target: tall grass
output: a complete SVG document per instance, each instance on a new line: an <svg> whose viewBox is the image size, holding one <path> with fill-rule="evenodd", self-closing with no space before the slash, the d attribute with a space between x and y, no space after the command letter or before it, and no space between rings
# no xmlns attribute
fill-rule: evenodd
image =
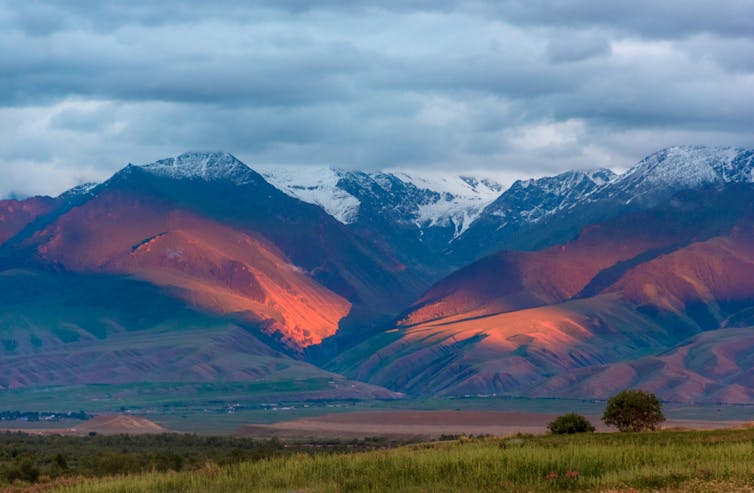
<svg viewBox="0 0 754 493"><path fill-rule="evenodd" d="M298 455L220 468L210 464L198 471L183 473L159 473L88 481L54 490L69 493L118 492L122 493L163 492L227 493L246 492L512 492L599 491L661 490L666 491L754 491L754 431L734 432L669 432L634 434L603 434L569 437L517 437L505 439L480 439L417 445L375 452L328 455Z"/></svg>

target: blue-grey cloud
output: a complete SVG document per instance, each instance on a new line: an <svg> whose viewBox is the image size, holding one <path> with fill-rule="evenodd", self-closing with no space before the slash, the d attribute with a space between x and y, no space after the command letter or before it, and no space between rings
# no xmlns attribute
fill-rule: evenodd
<svg viewBox="0 0 754 493"><path fill-rule="evenodd" d="M607 38L604 34L597 32L574 31L570 30L564 31L561 30L554 33L550 38L547 45L547 50L548 60L556 64L561 63L576 62L586 60L595 57L608 55L611 50L610 44Z"/></svg>
<svg viewBox="0 0 754 493"><path fill-rule="evenodd" d="M594 164L623 167L662 146L678 144L754 145L754 29L749 20L754 0L664 2L575 0L562 2L426 0L386 1L220 0L216 2L71 0L66 2L0 0L0 194L56 193L83 180L102 179L128 162L145 162L189 149L227 149L253 164L331 164L340 166L485 168L535 174Z"/></svg>

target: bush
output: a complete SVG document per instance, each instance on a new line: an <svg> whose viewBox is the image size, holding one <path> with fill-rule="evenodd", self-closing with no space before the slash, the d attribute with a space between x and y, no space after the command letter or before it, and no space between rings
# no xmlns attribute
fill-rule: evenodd
<svg viewBox="0 0 754 493"><path fill-rule="evenodd" d="M18 480L30 483L34 483L38 481L40 473L39 469L35 466L32 458L27 456L16 459L15 463L5 465L0 474L8 483L12 483Z"/></svg>
<svg viewBox="0 0 754 493"><path fill-rule="evenodd" d="M660 423L666 421L661 409L661 404L658 398L652 393L637 389L629 389L621 392L612 397L608 402L602 420L607 426L616 426L621 432L655 430Z"/></svg>
<svg viewBox="0 0 754 493"><path fill-rule="evenodd" d="M548 430L553 434L569 434L590 432L594 432L595 428L587 418L581 415L574 413L569 413L560 416L550 423L548 425Z"/></svg>

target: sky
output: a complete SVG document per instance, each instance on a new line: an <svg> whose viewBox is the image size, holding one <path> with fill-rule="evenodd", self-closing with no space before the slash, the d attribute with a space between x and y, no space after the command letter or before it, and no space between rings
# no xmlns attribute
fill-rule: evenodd
<svg viewBox="0 0 754 493"><path fill-rule="evenodd" d="M662 147L685 144L754 147L754 0L559 0L462 0L326 0L315 3L301 0L201 1L0 0L0 197L59 193L81 182L103 180L130 162L142 164L190 150L226 150L250 165L323 165L367 169L399 168L458 171L482 170L507 176L539 176L576 168L603 166L621 170Z"/></svg>

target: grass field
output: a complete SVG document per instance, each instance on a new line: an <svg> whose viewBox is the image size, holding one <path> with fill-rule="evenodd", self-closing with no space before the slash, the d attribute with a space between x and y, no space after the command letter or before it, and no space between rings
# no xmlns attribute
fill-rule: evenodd
<svg viewBox="0 0 754 493"><path fill-rule="evenodd" d="M574 436L520 436L505 438L482 438L411 445L395 449L353 453L323 454L299 454L219 467L209 462L195 471L158 473L87 480L53 486L50 491L71 493L120 492L195 492L200 493L262 492L443 492L659 491L680 492L719 492L754 491L754 429L701 432L663 432L632 434L611 433Z"/></svg>

